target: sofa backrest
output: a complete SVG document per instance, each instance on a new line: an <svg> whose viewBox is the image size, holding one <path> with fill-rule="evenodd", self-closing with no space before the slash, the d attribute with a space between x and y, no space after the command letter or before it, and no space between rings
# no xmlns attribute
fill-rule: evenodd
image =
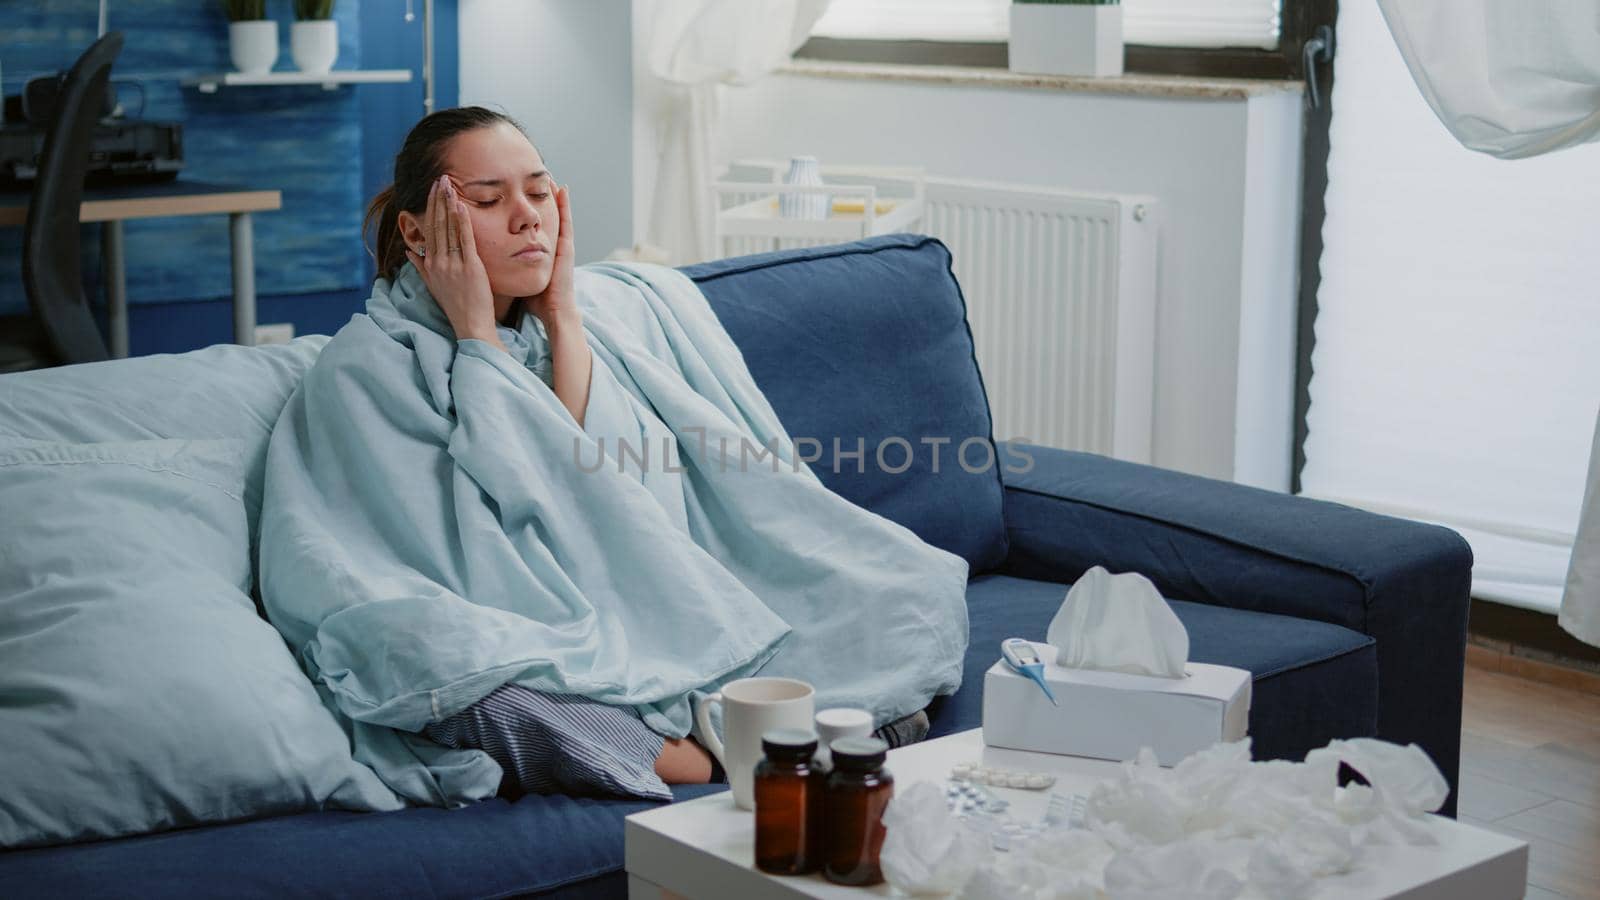
<svg viewBox="0 0 1600 900"><path fill-rule="evenodd" d="M685 267L739 348L754 377L792 437L816 439L822 456L810 465L826 486L853 502L908 527L927 542L966 558L974 574L999 564L1006 552L999 467L1007 460L994 458L990 411L976 360L962 292L951 270L950 252L938 239L902 233L843 244L738 257ZM958 458L964 444L966 465Z"/></svg>

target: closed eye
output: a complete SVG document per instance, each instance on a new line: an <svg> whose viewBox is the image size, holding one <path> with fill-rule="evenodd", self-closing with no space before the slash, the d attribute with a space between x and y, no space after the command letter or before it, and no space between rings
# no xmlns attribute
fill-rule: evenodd
<svg viewBox="0 0 1600 900"><path fill-rule="evenodd" d="M498 197L486 200L471 199L468 201L481 208L486 208L494 206L501 198ZM551 195L547 192L531 192L527 194L531 199L540 200L546 199Z"/></svg>

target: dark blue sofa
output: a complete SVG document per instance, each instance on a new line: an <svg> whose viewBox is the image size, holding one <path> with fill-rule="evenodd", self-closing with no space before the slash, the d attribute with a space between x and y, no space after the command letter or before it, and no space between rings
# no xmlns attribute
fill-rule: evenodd
<svg viewBox="0 0 1600 900"><path fill-rule="evenodd" d="M1157 583L1189 630L1193 660L1242 666L1255 674L1250 726L1257 758L1295 758L1335 737L1370 736L1420 744L1457 784L1463 662L1471 556L1465 541L1449 530L1081 453L1005 445L990 466L979 442L969 445L966 467L955 456L964 439L991 439L988 406L947 249L931 237L897 235L850 244L730 259L684 269L699 283L792 435L815 438L824 451L813 467L833 490L969 560L971 637L962 689L931 708L934 736L979 725L982 672L996 659L999 639L1015 635L1041 639L1069 584L1092 565L1147 574ZM377 896L466 897L624 896L622 817L650 804L534 796L453 810L415 809L385 814L321 812L96 843L0 853L0 897ZM679 789L680 800L721 788ZM943 452L935 473L932 448Z"/></svg>

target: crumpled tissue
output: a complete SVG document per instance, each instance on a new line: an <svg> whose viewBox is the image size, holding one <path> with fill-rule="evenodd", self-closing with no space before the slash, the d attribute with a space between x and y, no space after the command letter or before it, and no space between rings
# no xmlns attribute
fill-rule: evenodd
<svg viewBox="0 0 1600 900"><path fill-rule="evenodd" d="M1183 897L1189 900L1232 900L1244 890L1245 881L1231 873L1229 863L1248 851L1238 840L1228 841L1188 838L1171 844L1142 847L1116 854L1106 866L1104 873L1105 893L1116 900L1162 900L1166 898Z"/></svg>
<svg viewBox="0 0 1600 900"><path fill-rule="evenodd" d="M1449 788L1434 762L1416 745L1401 746L1373 739L1336 741L1309 754L1303 763L1280 761L1251 762L1248 739L1191 755L1172 769L1162 769L1148 752L1123 766L1119 777L1095 785L1086 806L1085 823L1118 851L1106 871L1106 891L1110 898L1156 896L1171 877L1170 887L1221 898L1227 895L1227 880L1210 872L1226 872L1242 886L1253 886L1260 896L1303 896L1317 878L1349 872L1360 864L1362 846L1374 844L1424 845L1437 842L1419 817L1442 806ZM1370 785L1337 785L1341 762L1358 772ZM1206 867L1194 867L1192 858L1205 859ZM1198 856L1176 848L1189 846Z"/></svg>
<svg viewBox="0 0 1600 900"><path fill-rule="evenodd" d="M1361 843L1414 845L1436 843L1436 839L1416 821L1422 814L1437 810L1449 795L1448 783L1423 750L1415 744L1402 746L1374 739L1337 740L1307 755L1307 763L1337 770L1340 761L1360 773L1369 785L1352 784L1336 790L1334 808L1341 822L1352 826Z"/></svg>
<svg viewBox="0 0 1600 900"><path fill-rule="evenodd" d="M1103 838L1090 831L1073 829L1048 832L1013 852L992 854L989 864L976 873L961 896L967 900L1018 900L1022 898L1049 898L1053 900L1097 900L1104 895L1103 873L1114 852Z"/></svg>
<svg viewBox="0 0 1600 900"><path fill-rule="evenodd" d="M1189 650L1188 632L1151 580L1135 571L1113 575L1102 566L1094 566L1075 582L1047 629L1047 643L1058 648L1057 662L1060 666L1177 678L1183 676Z"/></svg>
<svg viewBox="0 0 1600 900"><path fill-rule="evenodd" d="M950 811L942 791L931 782L919 782L892 799L881 818L887 832L878 857L886 880L903 892L916 896L944 896L961 890L977 868L984 862L990 850L983 836L958 821Z"/></svg>
<svg viewBox="0 0 1600 900"><path fill-rule="evenodd" d="M907 893L939 893L981 900L1031 900L1035 898L1132 900L1176 896L1218 899L1309 896L1318 879L1359 870L1365 847L1384 844L1423 845L1437 842L1421 818L1443 805L1449 786L1429 756L1416 745L1401 746L1374 739L1337 740L1309 754L1304 762L1250 760L1248 740L1214 746L1165 770L1147 750L1089 791L1080 829L1051 830L1006 854L996 852L947 811L941 791L929 783L916 784L890 805L882 862L889 884ZM1337 785L1341 763L1357 771L1368 784Z"/></svg>

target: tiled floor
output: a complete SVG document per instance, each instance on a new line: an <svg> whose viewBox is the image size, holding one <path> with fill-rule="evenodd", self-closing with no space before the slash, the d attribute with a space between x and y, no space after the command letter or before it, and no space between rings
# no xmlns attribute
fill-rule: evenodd
<svg viewBox="0 0 1600 900"><path fill-rule="evenodd" d="M1469 665L1466 672L1459 818L1527 840L1530 845L1529 899L1538 900L1560 897L1575 900L1600 900L1600 695L1535 682Z"/></svg>

